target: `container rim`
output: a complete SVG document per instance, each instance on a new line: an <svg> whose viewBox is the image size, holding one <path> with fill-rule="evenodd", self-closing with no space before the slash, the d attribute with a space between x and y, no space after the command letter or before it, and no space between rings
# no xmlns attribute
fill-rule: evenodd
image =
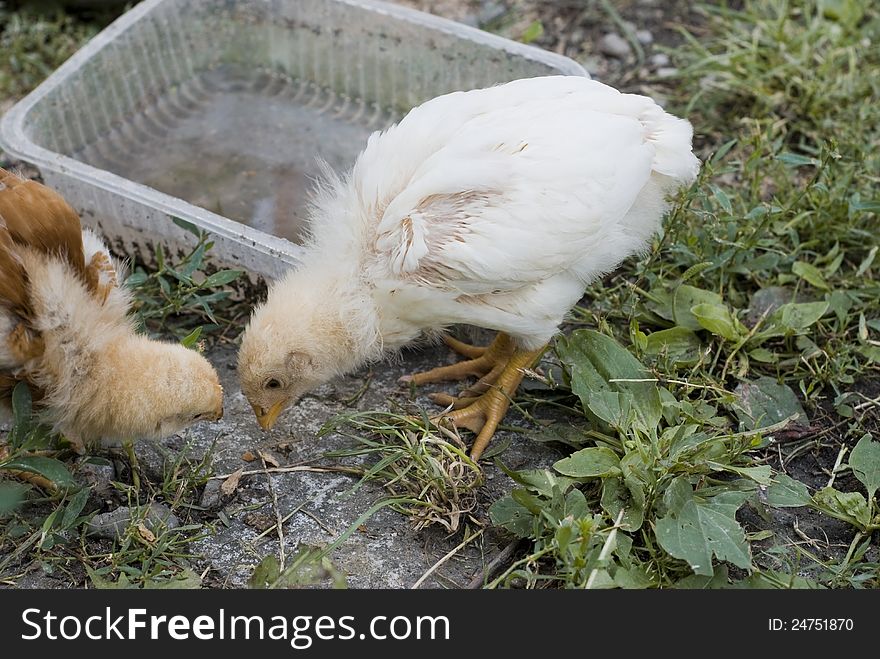
<svg viewBox="0 0 880 659"><path fill-rule="evenodd" d="M39 85L0 117L0 148L15 157L33 164L40 169L70 177L102 190L122 195L133 201L158 210L170 216L198 219L206 231L237 241L246 241L252 249L295 265L303 247L286 239L269 234L195 205L187 201L38 145L29 138L24 129L27 116L40 102L86 62L167 0L143 0L102 30L52 73ZM340 4L366 9L399 20L425 27L497 49L555 68L562 75L589 77L585 69L573 59L532 46L516 42L451 20L380 0L331 0Z"/></svg>

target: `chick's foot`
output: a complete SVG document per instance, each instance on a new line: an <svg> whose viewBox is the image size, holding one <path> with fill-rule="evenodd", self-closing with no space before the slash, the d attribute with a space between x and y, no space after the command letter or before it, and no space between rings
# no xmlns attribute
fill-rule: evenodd
<svg viewBox="0 0 880 659"><path fill-rule="evenodd" d="M491 345L485 348L473 346L459 341L451 337L444 337L444 341L455 351L469 358L463 361L447 366L435 368L427 371L406 376L399 379L402 384L414 384L418 386L429 383L462 380L471 377L480 378L480 382L485 381L490 384L497 379L514 352L513 342L505 333L499 333Z"/></svg>
<svg viewBox="0 0 880 659"><path fill-rule="evenodd" d="M434 417L432 421L436 423L451 422L454 426L467 428L478 434L471 448L471 458L478 460L490 442L499 424L504 417L515 393L524 376L524 369L530 368L539 358L544 349L533 351L515 350L501 367L500 372L491 382L485 382L486 376L459 397L446 397L446 401L452 405L453 410ZM476 387L482 383L485 387L485 392L478 394L474 393ZM445 402L440 396L433 396L434 402Z"/></svg>

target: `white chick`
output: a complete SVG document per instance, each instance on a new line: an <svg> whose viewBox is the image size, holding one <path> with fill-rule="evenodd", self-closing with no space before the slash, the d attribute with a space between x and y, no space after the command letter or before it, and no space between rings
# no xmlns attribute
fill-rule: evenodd
<svg viewBox="0 0 880 659"><path fill-rule="evenodd" d="M449 341L470 360L406 378L415 384L475 376L483 379L465 395L450 402L455 409L442 417L478 433L470 453L477 459L489 442L523 376L523 369L532 366L591 281L616 267L623 258L646 249L668 206L667 195L695 180L700 163L691 151L692 125L663 111L651 98L619 92L599 82L577 77L547 77L519 80L496 87L441 96L413 109L399 124L373 135L348 175L333 177L320 192L310 218L310 232L301 266L271 286L267 301L256 309L242 341L239 368L242 388L264 429L272 427L282 411L315 386L396 351L421 335L436 333L453 324L468 324L500 331L494 343L486 350Z"/></svg>

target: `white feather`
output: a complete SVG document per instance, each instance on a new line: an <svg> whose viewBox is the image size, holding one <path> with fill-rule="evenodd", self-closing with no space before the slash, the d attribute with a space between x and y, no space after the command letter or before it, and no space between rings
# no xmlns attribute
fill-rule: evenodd
<svg viewBox="0 0 880 659"><path fill-rule="evenodd" d="M700 165L691 148L691 124L666 113L651 98L619 92L601 83L577 77L548 77L521 80L488 89L454 93L431 100L410 112L397 126L373 135L349 175L330 178L316 201L303 267L273 288L267 305L289 305L289 330L308 332L310 318L335 312L357 318L358 355L346 355L346 368L402 346L422 333L460 322L510 333L524 348L537 348L549 340L590 281L646 247L659 226L671 190L694 181Z"/></svg>

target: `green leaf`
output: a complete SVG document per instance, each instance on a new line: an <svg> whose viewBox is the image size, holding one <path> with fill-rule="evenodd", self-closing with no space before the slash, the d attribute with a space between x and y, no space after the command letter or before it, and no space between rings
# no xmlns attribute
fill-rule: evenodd
<svg viewBox="0 0 880 659"><path fill-rule="evenodd" d="M12 396L13 422L13 427L9 437L10 444L14 447L20 447L29 433L33 430L34 424L32 418L32 398L30 390L27 384L23 381L17 383L13 390Z"/></svg>
<svg viewBox="0 0 880 659"><path fill-rule="evenodd" d="M869 252L867 256L863 260L857 270L856 275L858 277L862 276L871 266L873 263L878 251L878 246L875 245Z"/></svg>
<svg viewBox="0 0 880 659"><path fill-rule="evenodd" d="M84 565L86 571L93 586L97 589L128 589L133 587L125 573L120 574L119 578L115 582L105 577L88 565Z"/></svg>
<svg viewBox="0 0 880 659"><path fill-rule="evenodd" d="M676 589L700 590L713 589L723 589L729 587L728 578L728 570L726 566L720 565L711 574L703 575L693 574L678 580L672 587Z"/></svg>
<svg viewBox="0 0 880 659"><path fill-rule="evenodd" d="M531 536L534 516L529 510L509 496L505 496L493 503L489 509L490 519L494 525L502 527L520 538L527 538Z"/></svg>
<svg viewBox="0 0 880 659"><path fill-rule="evenodd" d="M181 339L181 343L185 348L193 349L197 344L202 334L203 330L203 326L198 326L191 332L185 337Z"/></svg>
<svg viewBox="0 0 880 659"><path fill-rule="evenodd" d="M278 560L274 554L268 554L257 566L254 571L248 582L249 587L253 589L265 589L271 587L274 583L278 581L281 572Z"/></svg>
<svg viewBox="0 0 880 659"><path fill-rule="evenodd" d="M617 476L621 474L619 466L620 460L616 453L609 448L601 447L592 447L578 450L570 456L554 463L553 467L561 474L575 478L587 478Z"/></svg>
<svg viewBox="0 0 880 659"><path fill-rule="evenodd" d="M792 272L800 277L815 287L825 290L829 289L828 285L819 269L809 263L798 261L792 265Z"/></svg>
<svg viewBox="0 0 880 659"><path fill-rule="evenodd" d="M821 302L799 303L790 303L782 305L768 317L763 328L759 333L759 337L766 338L774 336L784 336L790 333L801 333L820 319L828 311L829 304L826 300Z"/></svg>
<svg viewBox="0 0 880 659"><path fill-rule="evenodd" d="M496 465L506 474L519 484L524 486L548 498L552 498L554 490L558 488L563 493L567 491L576 481L573 479L562 476L558 476L548 469L541 469L517 471L511 470L497 460Z"/></svg>
<svg viewBox="0 0 880 659"><path fill-rule="evenodd" d="M777 155L777 160L789 167L797 167L809 165L812 166L817 166L820 164L817 159L789 152L785 152Z"/></svg>
<svg viewBox="0 0 880 659"><path fill-rule="evenodd" d="M632 398L615 391L597 391L592 394L589 404L589 409L595 416L623 432L627 432L632 427L636 414L633 408Z"/></svg>
<svg viewBox="0 0 880 659"><path fill-rule="evenodd" d="M31 489L30 485L8 481L0 481L0 519L12 513L23 503L26 493Z"/></svg>
<svg viewBox="0 0 880 659"><path fill-rule="evenodd" d="M874 441L871 434L864 434L851 452L848 462L855 476L866 488L868 495L868 501L872 500L880 485L880 442Z"/></svg>
<svg viewBox="0 0 880 659"><path fill-rule="evenodd" d="M684 327L673 327L673 328L657 331L647 336L646 354L656 356L665 356L677 366L690 366L699 362L702 348L702 344L698 336L692 331Z"/></svg>
<svg viewBox="0 0 880 659"><path fill-rule="evenodd" d="M61 486L68 486L73 484L73 479L70 473L62 462L53 458L38 456L25 456L7 462L2 465L1 469L28 471L26 472L36 473L43 476L54 483Z"/></svg>
<svg viewBox="0 0 880 659"><path fill-rule="evenodd" d="M243 270L220 270L207 277L201 285L201 288L209 288L221 286L228 284L236 280L243 274Z"/></svg>
<svg viewBox="0 0 880 659"><path fill-rule="evenodd" d="M623 509L624 513L620 523L620 528L628 532L633 532L639 530L644 522L645 510L645 500L644 489L636 479L606 478L602 484L602 493L600 503L603 509L612 519L616 519Z"/></svg>
<svg viewBox="0 0 880 659"><path fill-rule="evenodd" d="M691 312L701 327L727 340L735 342L740 340L744 334L739 328L739 324L726 306L702 303L691 308Z"/></svg>
<svg viewBox="0 0 880 659"><path fill-rule="evenodd" d="M677 325L693 330L699 330L704 329L690 310L695 306L701 304L723 305L723 299L719 294L684 284L677 287L673 295L672 306L672 317Z"/></svg>
<svg viewBox="0 0 880 659"><path fill-rule="evenodd" d="M848 25L855 25L860 21L864 13L864 7L871 5L863 0L819 0L819 7L824 17Z"/></svg>
<svg viewBox="0 0 880 659"><path fill-rule="evenodd" d="M138 271L128 276L125 281L125 285L131 288L136 288L142 286L150 278L146 273L142 271Z"/></svg>
<svg viewBox="0 0 880 659"><path fill-rule="evenodd" d="M590 411L594 397L600 392L615 392L620 393L639 420L643 430L652 431L656 429L662 415L659 389L655 383L638 381L653 377L650 372L628 351L612 338L592 330L581 329L557 340L556 351L570 376L572 391L580 398L585 410ZM596 398L597 404L607 404L607 399Z"/></svg>
<svg viewBox="0 0 880 659"><path fill-rule="evenodd" d="M734 391L738 404L733 408L744 429L751 431L779 423L794 416L793 422L800 426L805 427L809 425L809 419L794 391L787 385L777 383L774 378L763 376L753 380L740 383Z"/></svg>
<svg viewBox="0 0 880 659"><path fill-rule="evenodd" d="M198 245L194 251L181 266L181 273L189 278L197 270L201 267L206 252L207 246L203 243Z"/></svg>
<svg viewBox="0 0 880 659"><path fill-rule="evenodd" d="M723 144L713 155L711 159L711 164L716 164L721 161L724 157L736 144L738 140L734 138Z"/></svg>
<svg viewBox="0 0 880 659"><path fill-rule="evenodd" d="M656 584L648 575L645 568L639 567L633 567L628 569L620 567L616 570L613 579L614 583L618 588L627 589L636 589L641 590L652 587Z"/></svg>
<svg viewBox="0 0 880 659"><path fill-rule="evenodd" d="M812 502L812 498L805 484L786 475L787 474L777 473L773 475L773 483L766 489L766 500L768 505L779 508L807 506Z"/></svg>
<svg viewBox="0 0 880 659"><path fill-rule="evenodd" d="M172 222L179 227L190 233L201 240L202 233L195 224L177 217L172 217Z"/></svg>
<svg viewBox="0 0 880 659"><path fill-rule="evenodd" d="M721 189L714 185L710 185L713 195L721 207L726 213L731 214L733 213L733 211L729 196Z"/></svg>
<svg viewBox="0 0 880 659"><path fill-rule="evenodd" d="M682 283L689 281L714 265L713 261L703 261L690 267L682 274L681 279Z"/></svg>
<svg viewBox="0 0 880 659"><path fill-rule="evenodd" d="M710 468L716 471L725 471L737 474L754 481L762 485L769 486L772 482L772 468L768 465L764 465L753 467L739 467L711 461L706 462Z"/></svg>
<svg viewBox="0 0 880 659"><path fill-rule="evenodd" d="M826 487L816 493L813 498L816 505L829 515L847 522L857 527L864 532L868 530L871 523L870 513L866 499L862 494L855 492L841 492L831 487Z"/></svg>
<svg viewBox="0 0 880 659"><path fill-rule="evenodd" d="M748 352L749 358L761 363L776 363L779 359L777 354L764 348L756 348Z"/></svg>
<svg viewBox="0 0 880 659"><path fill-rule="evenodd" d="M842 325L845 322L847 315L854 303L851 297L845 291L835 290L830 293L827 299L829 303L829 310L835 314Z"/></svg>
<svg viewBox="0 0 880 659"><path fill-rule="evenodd" d="M865 346L858 346L857 351L871 363L880 363L880 347L872 345L867 345Z"/></svg>
<svg viewBox="0 0 880 659"><path fill-rule="evenodd" d="M154 589L165 590L200 589L202 584L200 575L188 568L182 571L171 578L159 580L155 579L146 579L144 583L144 590L150 590Z"/></svg>
<svg viewBox="0 0 880 659"><path fill-rule="evenodd" d="M167 272L181 283L187 286L192 286L193 284L192 278L181 271L177 269L172 266L168 266L166 269Z"/></svg>
<svg viewBox="0 0 880 659"><path fill-rule="evenodd" d="M535 20L525 29L520 38L520 41L525 44L529 44L540 38L544 33L544 28L543 23L539 20Z"/></svg>
<svg viewBox="0 0 880 659"><path fill-rule="evenodd" d="M60 529L65 530L73 528L82 511L86 504L90 492L88 488L83 488L72 497L65 508L60 525Z"/></svg>
<svg viewBox="0 0 880 659"><path fill-rule="evenodd" d="M747 497L743 492L725 492L709 499L697 498L685 477L678 477L670 485L664 499L669 502L669 513L656 522L656 537L661 547L672 556L686 561L697 575L710 576L714 574L712 557L729 562L743 569L748 569L751 565L750 550L742 528L735 518L736 512Z"/></svg>

